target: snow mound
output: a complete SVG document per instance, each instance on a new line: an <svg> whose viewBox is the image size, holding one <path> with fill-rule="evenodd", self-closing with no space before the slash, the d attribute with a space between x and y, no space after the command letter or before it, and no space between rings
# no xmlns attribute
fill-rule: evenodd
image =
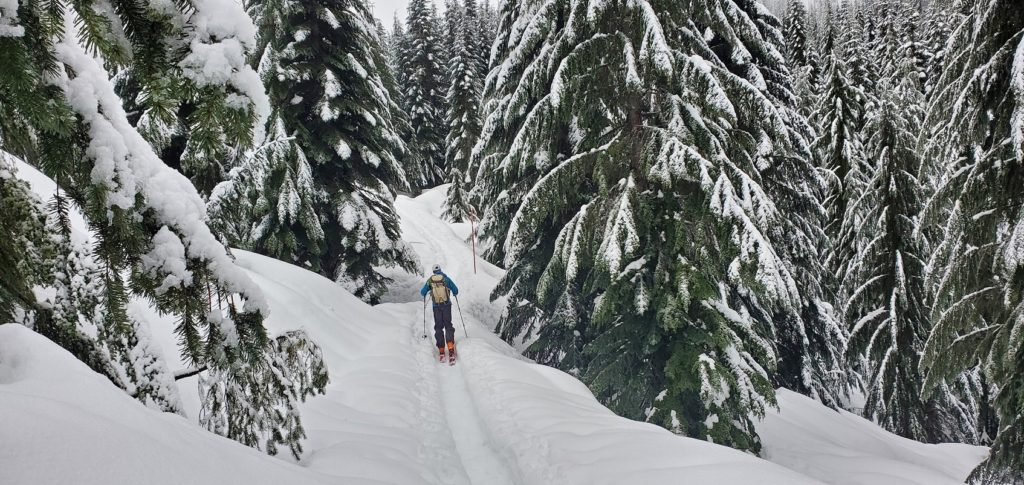
<svg viewBox="0 0 1024 485"><path fill-rule="evenodd" d="M145 407L77 360L69 353L28 328L14 324L0 325L0 482L7 484L47 484L74 483L79 485L123 483L166 484L210 484L239 483L262 484L320 484L329 481L314 472L280 460L270 459L264 454L203 430L177 415L156 412Z"/></svg>
<svg viewBox="0 0 1024 485"><path fill-rule="evenodd" d="M561 371L507 357L493 350L484 342L471 339L461 345L462 364L470 392L489 438L505 459L519 474L519 483L540 484L608 484L631 483L657 484L700 483L735 484L807 484L819 482L790 470L733 449L694 439L677 436L660 427L619 417L600 404L579 381Z"/></svg>
<svg viewBox="0 0 1024 485"><path fill-rule="evenodd" d="M873 485L904 484L937 485L963 483L969 474L988 454L988 448L961 444L927 444L903 438L888 432L866 419L848 412L829 409L813 399L785 389L780 389L777 395L780 409L771 411L756 428L764 444L762 457L805 474L834 484L845 485Z"/></svg>

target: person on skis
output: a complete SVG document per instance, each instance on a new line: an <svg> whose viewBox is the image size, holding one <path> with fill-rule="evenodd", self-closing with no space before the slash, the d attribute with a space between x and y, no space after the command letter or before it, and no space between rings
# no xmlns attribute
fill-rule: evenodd
<svg viewBox="0 0 1024 485"><path fill-rule="evenodd" d="M457 286L447 275L442 272L440 265L436 264L433 267L433 272L421 289L421 296L425 298L429 293L433 303L433 309L435 340L440 355L439 359L443 362L445 357L446 344L449 359L453 359L455 354L454 329L452 322L452 295L458 295L459 291Z"/></svg>

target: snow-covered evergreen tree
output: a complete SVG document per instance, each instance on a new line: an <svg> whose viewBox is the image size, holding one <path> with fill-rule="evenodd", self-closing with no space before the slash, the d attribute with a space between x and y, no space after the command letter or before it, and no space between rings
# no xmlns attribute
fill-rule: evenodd
<svg viewBox="0 0 1024 485"><path fill-rule="evenodd" d="M774 158L801 154L800 133L775 103L774 85L786 72L776 22L757 4L727 0L696 3L611 3L559 0L505 1L485 92L483 135L478 147L482 157L473 198L485 208L484 235L496 243L487 256L504 261L508 272L495 291L510 296L510 305L498 328L507 340L534 341L526 353L576 373L613 409L627 416L646 419L678 432L745 449L760 448L750 419L774 404L772 382L777 354L770 337L773 311L800 307L797 285L767 232L780 214L761 184L760 170Z"/></svg>
<svg viewBox="0 0 1024 485"><path fill-rule="evenodd" d="M963 441L974 433L974 416L956 415L948 401L956 398L947 393L922 400L922 377L918 370L919 358L930 328L924 284L926 254L919 238L918 215L921 209L920 156L917 152L916 131L922 121L922 97L915 58L908 56L903 59L899 85L883 80L877 111L872 112L866 129L869 134L867 150L874 171L862 194L848 206L845 223L853 237L852 244L855 254L843 276L841 295L849 298L842 307L851 326L850 352L855 356L864 356L868 362L865 380L866 401L864 413L890 431L912 439L930 442Z"/></svg>
<svg viewBox="0 0 1024 485"><path fill-rule="evenodd" d="M412 188L421 177L418 159L414 150L413 129L409 121L409 116L401 102L402 92L398 79L401 74L402 65L405 61L404 52L400 46L405 43L404 34L396 14L395 21L395 33L388 33L381 23L377 19L377 30L379 38L382 39L382 52L385 62L379 65L378 74L392 101L389 105L391 109L391 119L395 130L404 144L404 148L402 152L396 155L404 172L407 183L403 190Z"/></svg>
<svg viewBox="0 0 1024 485"><path fill-rule="evenodd" d="M276 108L275 113L270 119L273 125L269 127L267 141L259 147L253 156L260 160L262 167L259 171L259 191L253 211L259 218L253 233L253 248L257 251L289 262L320 270L320 262L326 250L326 238L319 211L324 203L322 189L313 178L313 170L304 150L286 130L284 123L276 113Z"/></svg>
<svg viewBox="0 0 1024 485"><path fill-rule="evenodd" d="M410 189L426 186L421 164L422 159L419 153L419 145L415 135L415 131L411 123L407 103L403 94L410 78L409 67L409 58L410 54L409 39L401 22L396 14L393 20L393 26L390 35L388 62L390 73L382 73L385 84L388 88L392 98L396 103L398 110L393 116L394 123L406 147L401 157L401 164L405 172Z"/></svg>
<svg viewBox="0 0 1024 485"><path fill-rule="evenodd" d="M433 13L433 5L425 0L412 0L408 6L407 31L408 53L405 82L401 86L404 96L404 107L409 116L409 121L414 131L415 148L414 153L418 157L422 181L418 188L432 187L443 183L446 175L445 154L445 142L447 131L444 123L446 110L445 102L446 84L438 35L439 27Z"/></svg>
<svg viewBox="0 0 1024 485"><path fill-rule="evenodd" d="M776 384L807 394L832 407L838 407L847 399L849 389L844 355L846 348L846 333L834 313L823 281L827 280L826 266L822 264L820 248L825 246L825 209L821 202L828 182L816 169L810 146L814 137L813 130L797 111L800 105L791 74L783 67L784 61L775 49L750 49L752 63L759 67L759 75L752 75L745 65L731 60L724 60L727 67L753 84L765 84L767 94L782 121L789 129L791 148L784 156L766 156L765 166L760 169L764 190L782 216L767 232L788 271L797 282L800 295L799 308L778 307L772 313L772 340L777 348L778 366L775 376ZM770 45L781 46L785 44L782 26L775 18L763 11L755 9L748 13Z"/></svg>
<svg viewBox="0 0 1024 485"><path fill-rule="evenodd" d="M798 0L792 0L789 4L784 23L785 53L791 69L810 65L807 50L807 44L808 40L806 31L808 22L806 7L802 1Z"/></svg>
<svg viewBox="0 0 1024 485"><path fill-rule="evenodd" d="M934 296L933 329L925 345L921 368L926 371L925 396L938 394L942 382L980 363L986 381L994 389L993 402L999 421L990 457L970 476L974 483L1011 483L1024 480L1024 456L1020 452L1024 437L1024 362L1021 339L1024 334L1024 320L1020 319L1024 283L1020 243L1024 229L1021 224L1024 147L1024 12L1017 2L1006 0L984 0L963 5L966 14L955 27L948 46L947 65L932 94L925 125L933 130L921 135L927 146L926 156L939 158L945 167L937 192L928 202L927 220L942 231L931 262L930 289Z"/></svg>
<svg viewBox="0 0 1024 485"><path fill-rule="evenodd" d="M37 300L32 288L36 282L45 279L43 260L52 249L45 247L50 239L47 235L44 213L32 194L26 182L17 178L13 157L0 148L0 229L8 236L0 239L0 320L7 322L32 321L29 314L37 308ZM0 142L4 142L10 133L0 131Z"/></svg>
<svg viewBox="0 0 1024 485"><path fill-rule="evenodd" d="M23 182L16 178L13 165L7 165L9 156L4 152L1 163L6 165L0 175L0 190L9 222L14 223L7 243L17 249L16 258L5 270L2 282L4 307L17 306L20 317L7 309L3 319L25 324L60 345L129 394L149 406L164 411L182 413L181 405L173 379L160 354L150 342L148 328L127 312L128 293L121 275L112 273L96 259L90 243L81 234L73 235L70 225L71 200L60 189L48 204L39 201ZM20 285L22 294L12 294Z"/></svg>
<svg viewBox="0 0 1024 485"><path fill-rule="evenodd" d="M463 0L463 26L465 39L464 41L467 45L468 54L475 64L476 74L481 84L487 73L490 45L490 41L493 37L493 33L484 32L486 19L482 16L482 11L478 6L476 0Z"/></svg>
<svg viewBox="0 0 1024 485"><path fill-rule="evenodd" d="M394 77L400 92L404 92L404 87L408 85L409 71L408 61L410 53L409 38L401 21L398 17L396 12L393 22L391 34L391 43L390 47L392 51L390 55L392 66L394 70ZM407 111L404 96L399 96L397 99L401 107Z"/></svg>
<svg viewBox="0 0 1024 485"><path fill-rule="evenodd" d="M453 54L448 67L450 78L447 100L448 110L447 114L448 134L446 141L446 164L449 168L447 181L450 185L445 206L445 214L451 221L463 221L472 211L468 202L466 173L471 169L472 150L480 133L479 109L482 80L479 76L481 72L481 60L477 57L478 27L479 20L473 0L468 0L460 17L461 22L457 28Z"/></svg>
<svg viewBox="0 0 1024 485"><path fill-rule="evenodd" d="M450 72L447 70L457 52L457 45L460 36L465 27L465 19L463 15L463 6L459 0L443 0L444 8L443 16L439 17L437 27L437 38L439 45L439 50L440 58L437 60L442 67L442 72L446 74L445 81L450 77ZM432 3L432 7L437 5Z"/></svg>
<svg viewBox="0 0 1024 485"><path fill-rule="evenodd" d="M211 230L229 247L254 251L256 229L261 213L257 211L257 206L264 189L262 185L266 167L266 156L268 152L267 141L257 142L257 146L251 149L237 150L231 163L233 167L227 174L226 179L216 185L208 198L207 211Z"/></svg>
<svg viewBox="0 0 1024 485"><path fill-rule="evenodd" d="M264 217L254 235L256 249L284 260L305 266L335 280L359 297L376 302L387 281L374 267L398 265L411 270L414 266L400 237L397 217L393 208L394 190L408 186L398 158L405 148L392 116L401 110L391 99L382 70L386 69L375 26L367 7L360 0L327 0L320 2L281 1L279 8L265 10L267 15L280 17L277 36L270 40L261 66L276 111L267 133L274 135L268 142L285 141L269 152L262 204ZM271 21L257 20L261 26Z"/></svg>
<svg viewBox="0 0 1024 485"><path fill-rule="evenodd" d="M812 121L820 130L813 147L819 168L823 169L828 180L827 193L824 203L827 214L825 229L829 242L826 253L825 262L833 279L825 284L833 285L843 280L852 255L853 248L850 234L844 230L848 207L861 196L866 177L864 148L859 123L863 115L862 90L852 83L846 72L846 65L839 52L833 51L827 58L828 67L824 75L825 82L818 109L813 114ZM849 221L855 226L857 221Z"/></svg>
<svg viewBox="0 0 1024 485"><path fill-rule="evenodd" d="M189 181L166 167L130 123L111 82L111 76L81 45L82 41L108 62L130 62L133 69L147 69L174 77L150 51L129 57L126 48L143 49L150 39L155 47L164 46L160 39L138 38L139 44L110 44L111 39L135 39L135 35L152 35L152 31L127 33L122 30L139 11L96 13L87 4L70 6L82 19L76 37L61 9L38 10L27 4L15 17L17 35L2 37L0 49L11 67L0 74L0 103L6 108L3 117L14 122L21 132L4 134L4 146L56 179L84 213L98 239L94 255L114 272L130 270L132 290L158 300L161 310L179 315L182 330L196 336L185 351L195 358L203 359L198 329L204 326L205 312L193 311L204 303L196 288L207 284L242 295L247 302L236 323L257 337L262 331L260 314L266 307L256 286L235 267L203 222L205 215L202 201ZM178 63L180 82L196 90L199 101L211 109L224 110L212 119L213 126L192 128L230 138L223 130L248 131L263 92L257 78L254 86L244 65L234 68L253 42L250 22L236 4L213 1L182 11L172 9L164 14L183 17L169 28L191 40ZM240 14L218 22L210 22L211 16ZM230 112L234 123L224 123L223 115ZM103 15L125 15L113 20ZM258 345L246 349L258 354ZM210 69L197 69L210 62Z"/></svg>
<svg viewBox="0 0 1024 485"><path fill-rule="evenodd" d="M924 70L925 78L924 86L926 94L930 96L934 91L934 87L941 77L947 58L947 44L951 35L951 26L955 24L956 16L955 10L945 2L936 1L931 4L926 15L922 35L927 63Z"/></svg>
<svg viewBox="0 0 1024 485"><path fill-rule="evenodd" d="M799 110L804 116L809 116L815 105L815 92L819 77L817 61L812 52L812 48L808 46L808 25L809 21L806 8L803 2L799 0L792 0L788 7L784 24L785 53L790 70L793 76L793 90L797 98Z"/></svg>
<svg viewBox="0 0 1024 485"><path fill-rule="evenodd" d="M486 78L487 72L490 66L489 64L492 45L496 37L499 24L499 18L498 13L488 0L484 0L479 6L479 13L480 21L478 33L479 33L479 45L480 51L478 55L484 64L484 70L482 78Z"/></svg>
<svg viewBox="0 0 1024 485"><path fill-rule="evenodd" d="M204 153L204 142L219 154L226 144L245 145L265 118L266 98L256 73L245 63L256 45L253 25L237 3L227 0L211 0L186 4L123 3L117 8L95 9L92 3L56 2L42 9L37 2L22 2L16 12L0 9L0 57L7 67L0 72L0 148L38 167L61 187L50 224L59 228L39 232L36 222L41 211L30 210L15 178L3 177L0 190L20 204L5 213L22 211L3 253L14 246L25 263L11 279L15 285L2 284L21 308L14 317L50 338L145 403L166 410L178 410L172 381L149 337L147 325L129 308L130 299L143 299L160 312L174 316L184 359L194 366L215 372L264 359L270 346L262 321L268 307L258 286L232 260L206 224L205 204L192 182L166 165L132 122L139 112L126 113L124 100L119 98L109 68L129 71L140 84L145 117L165 101L170 119L177 119L177 104L193 105L195 117L186 119L194 154ZM91 238L85 246L68 236L65 197L81 210ZM242 404L256 412L275 395L245 394ZM22 291L27 287L36 290L31 296Z"/></svg>
<svg viewBox="0 0 1024 485"><path fill-rule="evenodd" d="M923 88L926 82L926 51L919 28L920 20L920 2L909 0L878 0L873 6L872 14L876 22L876 34L873 41L869 43L874 60L874 69L879 77L893 79L903 75L903 61L908 58L912 59L919 85Z"/></svg>
<svg viewBox="0 0 1024 485"><path fill-rule="evenodd" d="M858 87L861 95L860 104L863 108L858 121L858 127L862 130L866 120L868 110L873 104L879 73L877 62L868 48L874 41L874 23L873 16L866 11L867 5L862 5L855 8L844 4L838 9L834 24L838 30L836 42L840 49L839 54L845 63L847 75L852 84Z"/></svg>
<svg viewBox="0 0 1024 485"><path fill-rule="evenodd" d="M128 310L130 294L122 275L97 259L87 241L80 240L81 234L73 238L70 223L70 201L59 189L49 205L47 224L51 229L51 238L54 258L46 264L52 281L43 283L49 298L41 302L51 310L46 326L56 331L53 335L67 343L66 347L75 348L79 358L146 405L162 411L183 413L174 380L160 352L152 342L148 327Z"/></svg>
<svg viewBox="0 0 1024 485"><path fill-rule="evenodd" d="M151 8L144 2L133 1L114 7L79 10L85 29L99 37L107 67L116 71L115 88L125 105L129 120L147 140L165 163L186 175L204 197L209 195L214 186L226 178L233 148L250 146L269 111L269 104L257 75L247 62L247 54L255 48L252 27L237 4L229 5L217 2L190 7L186 6ZM119 30L107 28L107 22Z"/></svg>
<svg viewBox="0 0 1024 485"><path fill-rule="evenodd" d="M289 331L273 339L263 361L258 363L234 360L231 366L210 372L199 379L202 402L200 424L212 431L273 455L277 454L281 446L287 447L295 459L301 458L302 451L301 440L306 437L297 405L308 397L325 393L328 377L321 350L303 331Z"/></svg>

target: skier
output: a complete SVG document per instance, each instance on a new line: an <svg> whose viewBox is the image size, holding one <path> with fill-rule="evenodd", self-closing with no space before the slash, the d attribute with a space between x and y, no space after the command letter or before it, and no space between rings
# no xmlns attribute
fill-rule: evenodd
<svg viewBox="0 0 1024 485"><path fill-rule="evenodd" d="M459 293L458 287L447 275L442 272L440 265L436 264L433 267L433 275L429 277L420 292L422 297L426 298L429 293L433 302L433 310L435 338L439 353L439 361L444 363L446 346L447 342L448 357L451 364L455 362L454 328L452 322L452 309L451 296Z"/></svg>

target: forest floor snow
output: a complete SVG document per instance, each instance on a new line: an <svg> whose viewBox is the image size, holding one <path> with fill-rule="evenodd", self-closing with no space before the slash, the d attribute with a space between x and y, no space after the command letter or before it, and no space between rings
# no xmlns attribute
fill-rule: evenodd
<svg viewBox="0 0 1024 485"><path fill-rule="evenodd" d="M899 438L854 415L832 411L802 396L780 390L780 411L771 412L759 426L766 460L708 442L676 436L659 427L622 418L603 407L580 381L558 370L532 363L491 332L505 302L488 300L502 270L479 260L474 274L466 224L446 224L440 217L443 187L414 198L400 197L396 204L405 237L419 257L422 269L439 263L458 285L465 327L455 314L460 360L454 367L436 362L428 307L426 311L417 291L425 278L390 272L395 280L381 305L369 306L326 279L289 264L237 250L237 263L264 289L272 309L267 321L271 334L302 327L321 345L332 378L326 395L313 397L300 407L308 436L302 461L269 456L202 430L195 424L199 406L196 377L177 381L189 419L144 408L61 349L23 327L0 324L0 484L187 483L392 484L508 484L717 483L721 484L882 483L958 483L984 455L986 449L961 445L926 445ZM157 315L144 301L131 304L158 340L172 369L182 368L171 318Z"/></svg>

